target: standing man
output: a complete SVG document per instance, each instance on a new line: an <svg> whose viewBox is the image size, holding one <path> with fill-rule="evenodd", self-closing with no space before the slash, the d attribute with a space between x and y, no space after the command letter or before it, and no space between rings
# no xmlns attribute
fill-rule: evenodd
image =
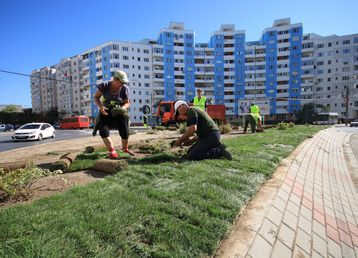
<svg viewBox="0 0 358 258"><path fill-rule="evenodd" d="M197 90L197 96L195 96L193 102L194 106L199 108L204 111L205 111L206 107L206 97L201 95L202 90L199 87Z"/></svg>
<svg viewBox="0 0 358 258"><path fill-rule="evenodd" d="M175 112L175 116L176 120L181 121L186 121L187 125L187 128L185 132L175 143L176 146L180 146L184 144L189 145L195 143L188 151L187 156L188 160L193 160L212 159L217 158L224 157L229 160L233 159L232 158L231 154L226 150L224 145L221 144L220 139L220 132L218 127L208 114L200 108L196 107L191 107L184 101L179 100L174 104ZM197 136L190 139L196 131Z"/></svg>
<svg viewBox="0 0 358 258"><path fill-rule="evenodd" d="M125 72L118 70L113 74L113 80L108 83L103 83L99 85L94 97L95 102L99 109L100 113L99 131L104 143L108 149L110 158L117 158L118 156L111 139L109 135L109 131L112 127L118 129L120 135L122 140L122 151L130 154L131 155L135 155L128 150L129 126L129 122L128 109L130 105L128 93L128 89L125 85L129 83L127 75ZM102 103L101 99L102 95L104 99Z"/></svg>

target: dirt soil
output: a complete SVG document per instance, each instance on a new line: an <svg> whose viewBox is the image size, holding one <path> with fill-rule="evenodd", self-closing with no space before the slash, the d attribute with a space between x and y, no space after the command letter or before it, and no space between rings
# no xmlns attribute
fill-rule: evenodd
<svg viewBox="0 0 358 258"><path fill-rule="evenodd" d="M102 179L109 174L96 171L88 170L84 171L79 171L71 173L67 173L53 176L44 177L35 182L30 188L31 195L25 200L20 200L18 199L14 200L10 200L6 202L0 203L0 207L8 207L20 203L29 203L35 200L50 196L58 193L63 192L75 186L85 185L92 182Z"/></svg>
<svg viewBox="0 0 358 258"><path fill-rule="evenodd" d="M48 143L1 152L0 163L24 161L25 160L37 165L57 161L60 157L62 155L69 152L78 154L83 152L86 146L103 146L103 143L100 137L94 137L90 136L77 139L66 140ZM87 170L70 173L66 173L54 176L50 176L42 178L33 184L30 189L31 195L25 200L18 199L0 203L0 207L6 207L21 203L29 203L35 200L53 195L67 190L74 186L87 184L98 180L102 180L107 174L95 171ZM141 142L147 142L151 140L166 140L170 141L175 139L181 135L176 131L171 131L165 130L163 131L152 131L155 133L151 134L145 132L141 132L130 136L130 145L136 146L135 145ZM222 135L222 138L236 137L243 134L236 130L228 134ZM146 156L149 154L143 154L136 148L132 149L136 154L136 158L141 158ZM111 138L115 143L119 143L120 139L119 135L112 135ZM117 144L116 149L121 148Z"/></svg>

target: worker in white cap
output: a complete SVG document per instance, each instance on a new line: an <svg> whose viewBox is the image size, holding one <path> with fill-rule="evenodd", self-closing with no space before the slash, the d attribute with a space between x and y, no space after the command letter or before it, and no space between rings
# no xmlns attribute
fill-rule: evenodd
<svg viewBox="0 0 358 258"><path fill-rule="evenodd" d="M113 79L109 82L100 84L96 93L95 92L94 100L98 107L100 112L100 119L96 126L99 129L100 135L109 152L109 158L117 158L118 156L111 139L109 135L109 131L112 127L118 129L120 135L122 140L122 151L131 155L135 155L128 149L129 129L129 122L128 109L130 104L127 85L129 81L126 73L119 70L113 73Z"/></svg>
<svg viewBox="0 0 358 258"><path fill-rule="evenodd" d="M176 121L186 121L187 127L185 132L175 143L176 146L195 144L188 150L187 157L190 160L195 160L210 159L224 157L227 159L231 160L232 158L231 154L227 151L225 146L220 141L220 132L218 127L211 117L203 110L197 107L191 107L184 101L179 100L174 104ZM195 132L197 136L193 136Z"/></svg>

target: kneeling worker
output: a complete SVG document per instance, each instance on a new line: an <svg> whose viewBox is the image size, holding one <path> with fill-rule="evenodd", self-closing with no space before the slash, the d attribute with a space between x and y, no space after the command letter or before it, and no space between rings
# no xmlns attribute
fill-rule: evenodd
<svg viewBox="0 0 358 258"><path fill-rule="evenodd" d="M224 157L230 161L232 158L231 154L225 149L225 146L220 143L220 132L218 127L209 115L204 111L197 107L191 107L184 101L179 100L174 104L175 112L175 116L177 121L186 121L187 125L187 128L185 132L175 143L175 145L180 146L184 144L188 145L195 142L195 144L188 150L187 157L190 160L215 159L214 158ZM190 139L194 134L196 132L197 136Z"/></svg>

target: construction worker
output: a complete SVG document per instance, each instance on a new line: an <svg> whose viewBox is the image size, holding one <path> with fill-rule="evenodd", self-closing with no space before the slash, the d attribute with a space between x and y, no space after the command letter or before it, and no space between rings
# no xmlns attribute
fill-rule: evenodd
<svg viewBox="0 0 358 258"><path fill-rule="evenodd" d="M193 104L194 106L199 108L203 110L204 112L206 108L206 97L201 95L202 90L199 87L197 90L197 96L194 97Z"/></svg>
<svg viewBox="0 0 358 258"><path fill-rule="evenodd" d="M103 83L99 85L94 97L94 100L99 109L100 113L99 119L97 119L96 123L103 141L109 152L109 158L117 158L118 155L114 148L113 142L109 136L109 128L117 128L122 140L122 151L131 155L135 154L128 150L129 127L129 122L128 109L130 104L129 101L128 89L126 86L129 82L125 72L118 70L113 74L113 80L108 83ZM104 99L101 101L102 95Z"/></svg>
<svg viewBox="0 0 358 258"><path fill-rule="evenodd" d="M256 131L257 126L260 130L262 130L261 119L259 106L255 104L251 103L250 110L250 114L246 116L244 129L244 133L246 133L249 122L250 124L251 132L253 133L257 132Z"/></svg>
<svg viewBox="0 0 358 258"><path fill-rule="evenodd" d="M198 107L191 107L184 101L179 100L174 105L176 121L186 121L187 127L185 132L175 143L176 146L195 144L188 150L187 157L190 160L195 160L210 159L224 157L229 160L233 159L231 155L220 142L220 132L217 125L207 113ZM190 139L194 134L195 133L198 135Z"/></svg>

